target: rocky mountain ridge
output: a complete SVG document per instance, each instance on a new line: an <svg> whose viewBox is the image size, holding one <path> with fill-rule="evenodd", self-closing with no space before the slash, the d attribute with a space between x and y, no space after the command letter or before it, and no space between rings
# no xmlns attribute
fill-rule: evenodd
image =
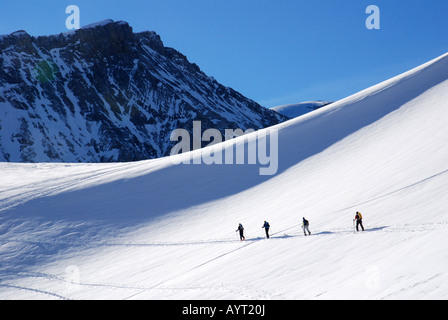
<svg viewBox="0 0 448 320"><path fill-rule="evenodd" d="M32 37L24 31L18 31L6 36L0 36L0 161L19 162L114 162L133 161L167 156L175 142L170 141L171 131L181 128L191 131L193 121L201 121L203 130L215 128L223 132L227 129L259 129L279 123L289 118L263 107L232 89L224 86L201 71L199 67L175 49L165 47L159 35L150 31L135 33L127 22L107 20L77 30L50 36Z"/></svg>

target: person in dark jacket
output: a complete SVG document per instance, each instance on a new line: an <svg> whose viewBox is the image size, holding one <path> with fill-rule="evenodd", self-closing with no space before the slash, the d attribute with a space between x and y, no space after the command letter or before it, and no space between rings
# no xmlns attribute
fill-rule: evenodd
<svg viewBox="0 0 448 320"><path fill-rule="evenodd" d="M262 228L265 228L266 236L269 240L269 230L270 226L268 222L266 221L264 221L264 224Z"/></svg>
<svg viewBox="0 0 448 320"><path fill-rule="evenodd" d="M360 212L356 212L355 218L354 221L356 221L356 231L359 231L358 227L361 226L363 232L364 230L364 228L362 222L362 218L363 218Z"/></svg>
<svg viewBox="0 0 448 320"><path fill-rule="evenodd" d="M238 232L239 230L240 240L241 241L245 240L244 233L244 228L241 223L240 223L237 230L235 231Z"/></svg>
<svg viewBox="0 0 448 320"><path fill-rule="evenodd" d="M303 217L303 222L302 226L305 236L307 235L306 232L308 232L308 235L311 235L311 233L309 229L309 221L307 220Z"/></svg>

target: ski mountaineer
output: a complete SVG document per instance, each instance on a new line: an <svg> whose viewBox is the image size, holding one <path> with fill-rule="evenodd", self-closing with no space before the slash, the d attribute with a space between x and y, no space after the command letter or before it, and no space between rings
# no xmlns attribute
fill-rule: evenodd
<svg viewBox="0 0 448 320"><path fill-rule="evenodd" d="M268 222L266 221L264 221L264 226L263 224L262 228L265 228L266 236L269 240L269 230L270 226Z"/></svg>
<svg viewBox="0 0 448 320"><path fill-rule="evenodd" d="M362 222L362 218L363 218L360 212L356 212L355 218L354 221L356 221L356 231L359 231L358 227L361 226L363 232L364 230L364 228Z"/></svg>
<svg viewBox="0 0 448 320"><path fill-rule="evenodd" d="M244 228L241 223L240 223L237 230L235 231L238 232L239 230L240 240L241 241L245 240L244 233Z"/></svg>
<svg viewBox="0 0 448 320"><path fill-rule="evenodd" d="M305 237L307 235L306 232L308 232L308 235L311 235L311 233L309 229L309 221L307 220L303 217L303 222L302 226L304 233Z"/></svg>

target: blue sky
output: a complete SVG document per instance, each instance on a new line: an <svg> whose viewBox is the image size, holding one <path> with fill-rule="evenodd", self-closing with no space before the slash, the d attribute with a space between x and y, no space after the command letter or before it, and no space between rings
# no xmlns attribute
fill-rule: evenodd
<svg viewBox="0 0 448 320"><path fill-rule="evenodd" d="M187 56L190 61L198 64L203 71L218 81L267 107L312 100L338 100L401 73L448 52L448 1L444 0L221 0L129 0L123 1L85 0L2 0L0 7L0 34L7 34L19 30L25 30L33 36L55 34L67 31L65 21L68 16L64 11L67 6L73 4L79 6L81 26L106 19L125 20L133 27L135 32L150 30L159 33L166 46L173 47ZM377 5L380 10L380 30L368 30L364 24L368 16L365 12L368 5Z"/></svg>

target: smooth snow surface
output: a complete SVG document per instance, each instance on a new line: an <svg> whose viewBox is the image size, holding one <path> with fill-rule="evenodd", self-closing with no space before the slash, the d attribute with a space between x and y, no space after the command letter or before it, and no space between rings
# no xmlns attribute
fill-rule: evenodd
<svg viewBox="0 0 448 320"><path fill-rule="evenodd" d="M279 131L279 170L275 176L259 176L259 165L173 165L169 158L122 164L0 164L0 299L448 299L448 245L446 240L448 229L448 111L448 54L416 69L313 112L276 126ZM362 211L366 232L354 233L352 220L356 211ZM255 132L225 143L226 149L258 137ZM310 221L311 237L304 237L301 228L302 216ZM239 222L245 226L246 241L240 242L236 230ZM263 220L271 224L271 239L264 239ZM199 157L204 150L193 151Z"/></svg>

